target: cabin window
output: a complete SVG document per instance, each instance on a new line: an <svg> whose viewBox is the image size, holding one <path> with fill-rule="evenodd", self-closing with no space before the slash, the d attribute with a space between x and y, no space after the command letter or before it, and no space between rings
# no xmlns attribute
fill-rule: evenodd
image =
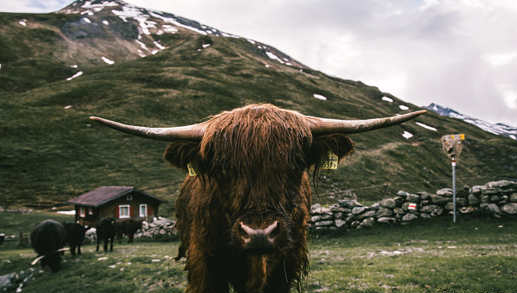
<svg viewBox="0 0 517 293"><path fill-rule="evenodd" d="M79 213L80 217L84 218L86 215L86 208L84 207L80 207L79 209Z"/></svg>
<svg viewBox="0 0 517 293"><path fill-rule="evenodd" d="M119 218L130 218L130 205L119 205Z"/></svg>
<svg viewBox="0 0 517 293"><path fill-rule="evenodd" d="M139 216L142 217L147 217L148 214L147 209L147 204L140 204L139 209Z"/></svg>

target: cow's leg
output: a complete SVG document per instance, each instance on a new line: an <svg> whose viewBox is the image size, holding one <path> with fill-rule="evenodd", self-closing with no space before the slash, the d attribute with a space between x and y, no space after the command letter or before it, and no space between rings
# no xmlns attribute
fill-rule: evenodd
<svg viewBox="0 0 517 293"><path fill-rule="evenodd" d="M109 238L105 237L104 236L103 243L103 247L105 254L108 250L108 244Z"/></svg>
<svg viewBox="0 0 517 293"><path fill-rule="evenodd" d="M110 252L114 251L113 250L113 248L114 236L112 237L110 237Z"/></svg>
<svg viewBox="0 0 517 293"><path fill-rule="evenodd" d="M101 237L97 236L96 243L96 252L100 251L99 250L100 238Z"/></svg>
<svg viewBox="0 0 517 293"><path fill-rule="evenodd" d="M76 255L75 250L75 245L70 245L70 251L72 256L75 256Z"/></svg>
<svg viewBox="0 0 517 293"><path fill-rule="evenodd" d="M78 245L77 247L77 251L78 255L81 255L81 245Z"/></svg>
<svg viewBox="0 0 517 293"><path fill-rule="evenodd" d="M129 235L128 233L128 243L132 243L134 238L134 234L130 233Z"/></svg>

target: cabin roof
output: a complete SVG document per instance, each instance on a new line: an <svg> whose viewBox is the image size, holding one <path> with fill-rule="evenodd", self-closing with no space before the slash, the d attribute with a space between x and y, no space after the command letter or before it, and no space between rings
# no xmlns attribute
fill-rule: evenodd
<svg viewBox="0 0 517 293"><path fill-rule="evenodd" d="M132 186L102 186L76 197L69 200L68 203L77 205L94 207L98 207L131 193L135 194L139 194L148 197L157 201L160 203L166 202L165 201L154 196L144 192L136 189Z"/></svg>

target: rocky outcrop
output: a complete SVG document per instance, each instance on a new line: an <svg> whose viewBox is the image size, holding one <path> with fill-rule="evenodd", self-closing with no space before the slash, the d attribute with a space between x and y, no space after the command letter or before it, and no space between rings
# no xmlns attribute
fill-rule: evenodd
<svg viewBox="0 0 517 293"><path fill-rule="evenodd" d="M376 224L404 224L420 219L427 219L446 214L452 213L453 207L453 191L449 188L438 189L434 194L424 192L410 193L403 191L398 191L395 197L385 199L370 206L365 206L354 200L341 200L334 204L327 207L316 204L311 207L311 230L322 231L356 229L372 226ZM517 181L500 180L486 183L485 185L477 185L457 190L456 199L457 214L484 213L496 217L517 215Z"/></svg>

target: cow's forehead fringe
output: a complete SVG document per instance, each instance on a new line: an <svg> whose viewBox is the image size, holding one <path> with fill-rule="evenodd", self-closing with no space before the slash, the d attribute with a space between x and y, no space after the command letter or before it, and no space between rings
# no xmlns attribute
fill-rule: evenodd
<svg viewBox="0 0 517 293"><path fill-rule="evenodd" d="M250 105L231 111L218 114L208 121L206 130L201 142L200 153L203 158L212 168L209 173L229 172L232 177L245 176L259 177L264 176L269 177L277 172L276 176L288 175L293 172L299 173L306 168L305 156L312 139L312 134L309 126L302 115L294 111L284 110L270 104L260 104L258 105Z"/></svg>

